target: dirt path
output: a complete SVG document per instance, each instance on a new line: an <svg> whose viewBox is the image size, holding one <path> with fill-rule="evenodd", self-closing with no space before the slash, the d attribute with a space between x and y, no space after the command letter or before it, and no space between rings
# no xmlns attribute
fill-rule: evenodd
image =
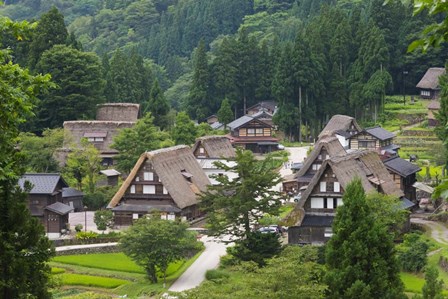
<svg viewBox="0 0 448 299"><path fill-rule="evenodd" d="M400 131L411 129L415 127L421 126L420 125L424 122L422 121L423 122L418 122L414 124L405 126L400 129L401 130L397 130L391 133L393 133L393 134L397 135L401 132Z"/></svg>
<svg viewBox="0 0 448 299"><path fill-rule="evenodd" d="M437 222L427 220L419 218L411 218L411 222L414 223L420 224L430 228L431 230L431 237L441 244L445 244L448 245L448 228L445 226Z"/></svg>

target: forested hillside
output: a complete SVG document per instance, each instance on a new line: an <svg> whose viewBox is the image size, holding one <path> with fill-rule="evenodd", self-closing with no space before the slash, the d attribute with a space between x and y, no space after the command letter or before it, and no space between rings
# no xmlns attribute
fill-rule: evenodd
<svg viewBox="0 0 448 299"><path fill-rule="evenodd" d="M104 101L124 101L141 103L149 111L151 89L156 85L164 91L164 101L177 111L186 110L191 117L200 121L219 110L223 99L228 99L236 116L242 115L245 109L259 101L275 100L280 108L274 120L289 137L298 138L302 127L309 128L314 136L331 115L342 112L374 123L381 117L384 95L414 92L414 87L428 67L444 65L448 55L446 45L425 54L417 51L407 54L407 46L418 37L419 29L435 21L424 14L412 18L412 9L396 1L384 6L382 0L357 1L353 0L216 0L212 1L182 0L47 0L8 0L1 9L0 13L15 19L39 20L46 26L38 25L28 42L17 44L11 40L10 45L15 52L16 61L36 72L51 73L61 88L42 99L37 117L28 129L38 131L44 128L61 126L63 120L89 118L94 112L86 108ZM59 55L65 56L69 63L88 65L97 76L81 76L79 86L96 86L88 92L64 87L69 81L68 74L57 73ZM79 101L88 105L80 104L81 110L68 105ZM50 116L48 107L58 107L59 111ZM58 41L48 37L54 32L60 32ZM53 5L59 8L48 17L48 12ZM63 44L72 50L53 46ZM86 55L86 51L97 53ZM60 28L65 21L66 28Z"/></svg>

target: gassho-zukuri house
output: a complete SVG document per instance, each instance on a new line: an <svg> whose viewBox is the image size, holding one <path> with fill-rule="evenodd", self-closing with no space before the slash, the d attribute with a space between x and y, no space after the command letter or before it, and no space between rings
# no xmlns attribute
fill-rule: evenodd
<svg viewBox="0 0 448 299"><path fill-rule="evenodd" d="M165 220L179 218L186 220L192 220L202 216L201 212L198 207L198 195L206 189L210 182L194 156L190 147L182 145L143 153L127 178L109 203L107 208L113 210L115 225L119 227L132 225L133 221L157 210Z"/></svg>
<svg viewBox="0 0 448 299"><path fill-rule="evenodd" d="M410 209L414 204L404 197L403 191L397 186L376 152L371 150L362 150L331 158L324 161L318 171L313 177L293 212L297 215L297 220L296 224L288 229L288 242L291 244L322 244L329 240L333 234L332 229L332 223L338 207L343 204L342 198L346 187L353 179L359 178L366 193L377 192L393 196L400 198L402 209Z"/></svg>

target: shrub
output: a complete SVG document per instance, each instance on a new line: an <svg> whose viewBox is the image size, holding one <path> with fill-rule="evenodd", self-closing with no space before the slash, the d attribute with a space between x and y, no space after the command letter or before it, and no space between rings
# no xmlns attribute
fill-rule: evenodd
<svg viewBox="0 0 448 299"><path fill-rule="evenodd" d="M220 265L223 267L229 267L233 266L238 265L240 261L237 258L230 254L229 254L222 256L220 259ZM230 248L229 246L228 248Z"/></svg>
<svg viewBox="0 0 448 299"><path fill-rule="evenodd" d="M81 240L89 240L94 239L98 237L98 234L94 232L90 232L90 231L88 232L78 232L76 235L76 239Z"/></svg>
<svg viewBox="0 0 448 299"><path fill-rule="evenodd" d="M125 280L120 279L104 277L87 275L67 273L68 274L61 274L62 278L63 285L79 285L92 287L111 288L115 288L119 286L130 282Z"/></svg>
<svg viewBox="0 0 448 299"><path fill-rule="evenodd" d="M207 280L216 281L222 280L228 278L229 276L229 274L223 270L215 269L211 269L213 270L207 270L205 276Z"/></svg>
<svg viewBox="0 0 448 299"><path fill-rule="evenodd" d="M82 231L83 227L83 225L82 224L78 224L76 225L75 226L75 231L79 233L80 232Z"/></svg>
<svg viewBox="0 0 448 299"><path fill-rule="evenodd" d="M242 272L247 273L252 273L256 272L259 268L259 266L256 262L252 261L243 261L245 262L241 262L241 265L240 263L239 268Z"/></svg>
<svg viewBox="0 0 448 299"><path fill-rule="evenodd" d="M265 258L270 258L277 254L281 252L281 246L278 235L274 233L262 233L257 231L249 234L246 239L241 240L237 241L234 247L228 248L228 252L234 256L242 261L252 261L256 262L260 266L265 266Z"/></svg>
<svg viewBox="0 0 448 299"><path fill-rule="evenodd" d="M400 266L403 271L414 272L419 272L426 266L427 262L427 253L430 246L422 239L420 234L410 233L405 235L403 244L397 247L397 255L398 261Z"/></svg>

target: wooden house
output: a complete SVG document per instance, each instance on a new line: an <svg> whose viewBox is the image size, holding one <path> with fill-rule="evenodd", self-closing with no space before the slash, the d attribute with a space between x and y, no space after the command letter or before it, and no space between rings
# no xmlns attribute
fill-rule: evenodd
<svg viewBox="0 0 448 299"><path fill-rule="evenodd" d="M181 218L191 220L200 217L202 214L198 207L197 195L206 190L210 182L193 155L189 146L182 145L143 153L127 178L107 206L113 211L116 226L129 226L137 219L153 211L159 211L165 219Z"/></svg>
<svg viewBox="0 0 448 299"><path fill-rule="evenodd" d="M239 146L245 149L250 150L255 153L267 153L278 149L278 139L273 136L274 132L274 127L271 125L253 117L248 115L245 115L235 120L227 125L230 130L229 138L233 146Z"/></svg>
<svg viewBox="0 0 448 299"><path fill-rule="evenodd" d="M246 112L249 115L253 115L258 113L261 111L265 111L272 115L276 112L277 106L276 102L272 101L262 101L248 108Z"/></svg>
<svg viewBox="0 0 448 299"><path fill-rule="evenodd" d="M127 103L109 103L97 105L97 113L96 120L65 121L63 125L67 136L64 140L63 148L57 151L56 156L61 165L64 165L68 154L71 152L71 148L80 146L83 138L94 145L99 151L103 166L110 166L114 164L113 158L118 154L117 150L110 147L113 142L113 138L118 134L121 129L133 127L137 123L139 112L139 104Z"/></svg>
<svg viewBox="0 0 448 299"><path fill-rule="evenodd" d="M432 100L427 106L428 112L427 116L428 120L428 126L430 127L434 127L438 125L439 123L435 116L439 111L441 106L440 105L440 101L436 100Z"/></svg>
<svg viewBox="0 0 448 299"><path fill-rule="evenodd" d="M74 212L80 212L84 210L83 205L83 201L84 193L76 189L68 187L66 187L62 189L62 202L67 205L74 209Z"/></svg>
<svg viewBox="0 0 448 299"><path fill-rule="evenodd" d="M330 158L346 154L345 150L339 141L337 137L329 136L325 136L320 138L307 158L306 158L304 163L300 170L289 180L285 180L283 183L283 191L288 192L294 193L302 187L308 185L311 180L321 167L324 161Z"/></svg>
<svg viewBox="0 0 448 299"><path fill-rule="evenodd" d="M432 68L429 68L421 79L416 86L420 91L420 97L424 99L432 99L432 100L440 98L440 91L441 89L439 83L439 77L446 73L445 68L436 67Z"/></svg>
<svg viewBox="0 0 448 299"><path fill-rule="evenodd" d="M357 151L341 156L333 157L324 161L322 165L309 184L296 207L299 216L296 225L288 228L288 239L290 244L324 244L332 235L332 224L337 208L343 204L342 198L346 187L354 178L359 178L366 193L375 191L400 198L403 197L403 192L398 188L376 152L367 150L362 151ZM413 205L407 200L403 199L402 207L407 208Z"/></svg>
<svg viewBox="0 0 448 299"><path fill-rule="evenodd" d="M408 199L417 204L416 189L413 185L417 180L416 175L421 169L420 167L412 163L397 156L382 161L392 176L393 180L399 189L400 188L404 193L404 196Z"/></svg>
<svg viewBox="0 0 448 299"><path fill-rule="evenodd" d="M39 173L27 173L20 178L18 183L21 189L27 191L28 193L28 206L32 216L38 218L44 227L48 237L53 239L60 237L61 231L67 229L68 219L69 213L75 208L63 203L63 188L69 187L59 174ZM31 188L28 192L27 186L31 186Z"/></svg>
<svg viewBox="0 0 448 299"><path fill-rule="evenodd" d="M102 170L98 173L100 174L100 178L98 182L97 181L97 186L117 186L119 182L119 178L121 174L121 173L114 169L105 169L107 170Z"/></svg>
<svg viewBox="0 0 448 299"><path fill-rule="evenodd" d="M327 136L333 136L337 137L341 144L344 148L348 148L349 144L348 139L353 135L361 131L362 129L358 124L355 118L349 116L343 115L334 115L328 122L324 128L318 136L320 138Z"/></svg>
<svg viewBox="0 0 448 299"><path fill-rule="evenodd" d="M351 150L366 149L376 150L380 155L385 156L392 156L397 155L398 151L400 147L394 144L393 140L396 135L378 126L370 128L367 128L353 135L349 139L349 147Z"/></svg>
<svg viewBox="0 0 448 299"><path fill-rule="evenodd" d="M205 136L197 138L195 143L192 149L193 155L197 158L203 159L206 158L225 158L223 159L231 158L235 158L235 150L232 146L228 137L224 136Z"/></svg>

